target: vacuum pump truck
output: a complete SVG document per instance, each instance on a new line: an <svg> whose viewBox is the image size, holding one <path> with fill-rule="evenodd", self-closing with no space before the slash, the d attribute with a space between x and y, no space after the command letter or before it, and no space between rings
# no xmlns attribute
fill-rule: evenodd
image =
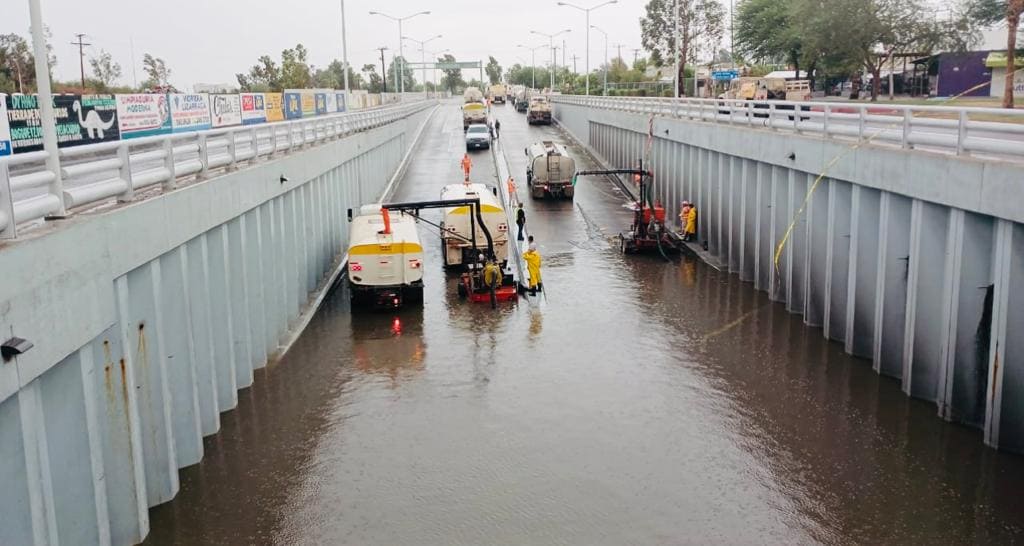
<svg viewBox="0 0 1024 546"><path fill-rule="evenodd" d="M526 177L531 196L536 199L550 196L555 198L562 197L572 199L574 194L572 179L575 172L575 163L573 158L569 156L564 146L550 141L541 141L531 145L524 150L527 157L527 170Z"/></svg>

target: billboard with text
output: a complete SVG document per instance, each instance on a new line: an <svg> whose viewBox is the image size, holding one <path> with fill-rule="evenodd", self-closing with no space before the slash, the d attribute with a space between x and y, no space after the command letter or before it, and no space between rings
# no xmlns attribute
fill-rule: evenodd
<svg viewBox="0 0 1024 546"><path fill-rule="evenodd" d="M135 138L160 134L169 133L172 129L172 123L167 95L159 94L122 94L116 96L116 102L118 126L122 138Z"/></svg>
<svg viewBox="0 0 1024 546"><path fill-rule="evenodd" d="M9 129L5 95L0 94L0 157L13 154L10 131Z"/></svg>
<svg viewBox="0 0 1024 546"><path fill-rule="evenodd" d="M263 93L240 93L241 117L242 124L246 125L262 123L267 121L265 100Z"/></svg>
<svg viewBox="0 0 1024 546"><path fill-rule="evenodd" d="M281 121L285 119L284 110L284 97L283 93L263 93L266 111L266 121L271 122Z"/></svg>
<svg viewBox="0 0 1024 546"><path fill-rule="evenodd" d="M286 119L300 119L302 116L301 93L295 92L286 92L283 94L284 98L284 115Z"/></svg>
<svg viewBox="0 0 1024 546"><path fill-rule="evenodd" d="M242 124L240 96L236 94L217 94L211 96L211 117L213 127L224 127Z"/></svg>
<svg viewBox="0 0 1024 546"><path fill-rule="evenodd" d="M210 112L208 94L170 94L169 98L171 107L172 127L174 132L181 132L203 130L211 128Z"/></svg>
<svg viewBox="0 0 1024 546"><path fill-rule="evenodd" d="M63 148L72 146L119 140L120 136L117 125L116 102L113 95L55 95L52 101L56 123L58 146ZM5 102L12 151L18 153L43 150L41 113L36 95L12 95L6 97Z"/></svg>

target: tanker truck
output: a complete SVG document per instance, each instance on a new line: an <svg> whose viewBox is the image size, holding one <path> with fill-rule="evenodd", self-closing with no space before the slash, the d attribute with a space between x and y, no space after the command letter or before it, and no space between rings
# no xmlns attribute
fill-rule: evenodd
<svg viewBox="0 0 1024 546"><path fill-rule="evenodd" d="M487 109L483 95L479 89L475 87L467 87L464 92L464 104L462 108L463 118L463 126L465 132L471 124L486 124Z"/></svg>

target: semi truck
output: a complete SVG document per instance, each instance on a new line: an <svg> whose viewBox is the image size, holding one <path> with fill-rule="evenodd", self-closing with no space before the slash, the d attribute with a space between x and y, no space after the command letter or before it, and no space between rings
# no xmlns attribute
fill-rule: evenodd
<svg viewBox="0 0 1024 546"><path fill-rule="evenodd" d="M490 86L488 92L491 99L493 103L500 103L504 104L506 99L506 86L502 84L496 84Z"/></svg>
<svg viewBox="0 0 1024 546"><path fill-rule="evenodd" d="M564 146L550 141L540 141L532 144L524 150L527 157L527 168L526 177L531 196L536 199L547 196L573 198L574 190L572 179L576 170L574 160L567 152Z"/></svg>
<svg viewBox="0 0 1024 546"><path fill-rule="evenodd" d="M486 124L487 120L487 109L483 95L479 89L475 87L467 87L464 92L464 103L462 107L463 119L463 126L464 132L472 124Z"/></svg>
<svg viewBox="0 0 1024 546"><path fill-rule="evenodd" d="M551 108L545 96L541 95L534 95L529 98L529 103L527 111L527 118L528 124L551 124Z"/></svg>

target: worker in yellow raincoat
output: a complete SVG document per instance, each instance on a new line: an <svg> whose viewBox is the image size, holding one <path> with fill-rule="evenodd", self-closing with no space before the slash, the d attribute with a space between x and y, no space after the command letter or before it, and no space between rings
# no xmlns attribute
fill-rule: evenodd
<svg viewBox="0 0 1024 546"><path fill-rule="evenodd" d="M532 245L524 252L523 257L526 262L529 276L529 288L532 294L536 294L536 290L539 288L543 290L541 283L541 256Z"/></svg>
<svg viewBox="0 0 1024 546"><path fill-rule="evenodd" d="M697 219L697 207L691 204L691 205L686 218L684 241L696 241Z"/></svg>

